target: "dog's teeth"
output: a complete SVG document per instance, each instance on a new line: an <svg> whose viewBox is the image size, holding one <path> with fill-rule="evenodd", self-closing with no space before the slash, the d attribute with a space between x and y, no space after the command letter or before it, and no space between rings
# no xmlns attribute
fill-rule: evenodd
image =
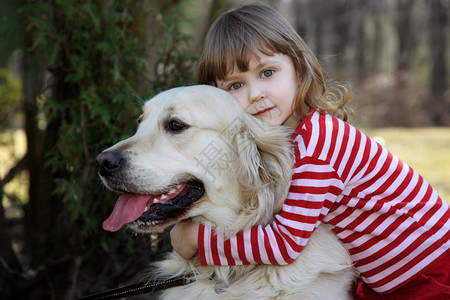
<svg viewBox="0 0 450 300"><path fill-rule="evenodd" d="M145 213L147 210L148 212L149 208L147 205L144 210Z"/></svg>
<svg viewBox="0 0 450 300"><path fill-rule="evenodd" d="M173 194L176 190L177 189L173 188L166 194Z"/></svg>
<svg viewBox="0 0 450 300"><path fill-rule="evenodd" d="M168 196L164 194L164 196L163 194L160 198L160 200L164 200L170 197L168 197Z"/></svg>

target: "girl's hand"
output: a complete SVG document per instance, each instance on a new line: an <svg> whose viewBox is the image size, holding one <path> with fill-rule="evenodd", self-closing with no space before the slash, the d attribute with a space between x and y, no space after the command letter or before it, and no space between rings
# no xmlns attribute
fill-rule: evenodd
<svg viewBox="0 0 450 300"><path fill-rule="evenodd" d="M171 243L174 250L176 252L184 259L189 259L193 257L197 253L198 249L198 237L199 223L194 222L190 219L179 222L175 225L170 232Z"/></svg>

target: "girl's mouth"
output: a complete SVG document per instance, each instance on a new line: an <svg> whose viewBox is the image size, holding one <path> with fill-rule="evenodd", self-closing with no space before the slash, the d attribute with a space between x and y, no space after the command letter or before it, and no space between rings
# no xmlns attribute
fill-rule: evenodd
<svg viewBox="0 0 450 300"><path fill-rule="evenodd" d="M269 112L274 108L276 107L270 107L268 108L267 108L257 112L258 113L253 114L254 117L255 115L255 117L263 115Z"/></svg>

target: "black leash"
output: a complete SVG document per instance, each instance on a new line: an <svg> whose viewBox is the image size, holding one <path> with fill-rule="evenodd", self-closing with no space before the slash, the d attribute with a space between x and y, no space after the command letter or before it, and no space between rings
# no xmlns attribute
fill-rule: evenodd
<svg viewBox="0 0 450 300"><path fill-rule="evenodd" d="M118 299L152 292L174 287L185 285L193 282L183 277L173 277L175 278L168 279L164 281L152 281L144 283L140 283L134 284L119 288L112 289L104 292L100 292L95 294L79 298L79 300L101 300Z"/></svg>

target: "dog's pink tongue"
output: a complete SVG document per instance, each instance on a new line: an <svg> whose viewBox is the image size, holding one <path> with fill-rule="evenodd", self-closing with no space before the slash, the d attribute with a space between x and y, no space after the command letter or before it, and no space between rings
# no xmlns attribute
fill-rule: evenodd
<svg viewBox="0 0 450 300"><path fill-rule="evenodd" d="M144 211L148 201L152 196L146 195L124 194L119 197L113 210L111 214L103 223L103 229L108 231L115 232L122 228L126 224L136 220L141 216Z"/></svg>

